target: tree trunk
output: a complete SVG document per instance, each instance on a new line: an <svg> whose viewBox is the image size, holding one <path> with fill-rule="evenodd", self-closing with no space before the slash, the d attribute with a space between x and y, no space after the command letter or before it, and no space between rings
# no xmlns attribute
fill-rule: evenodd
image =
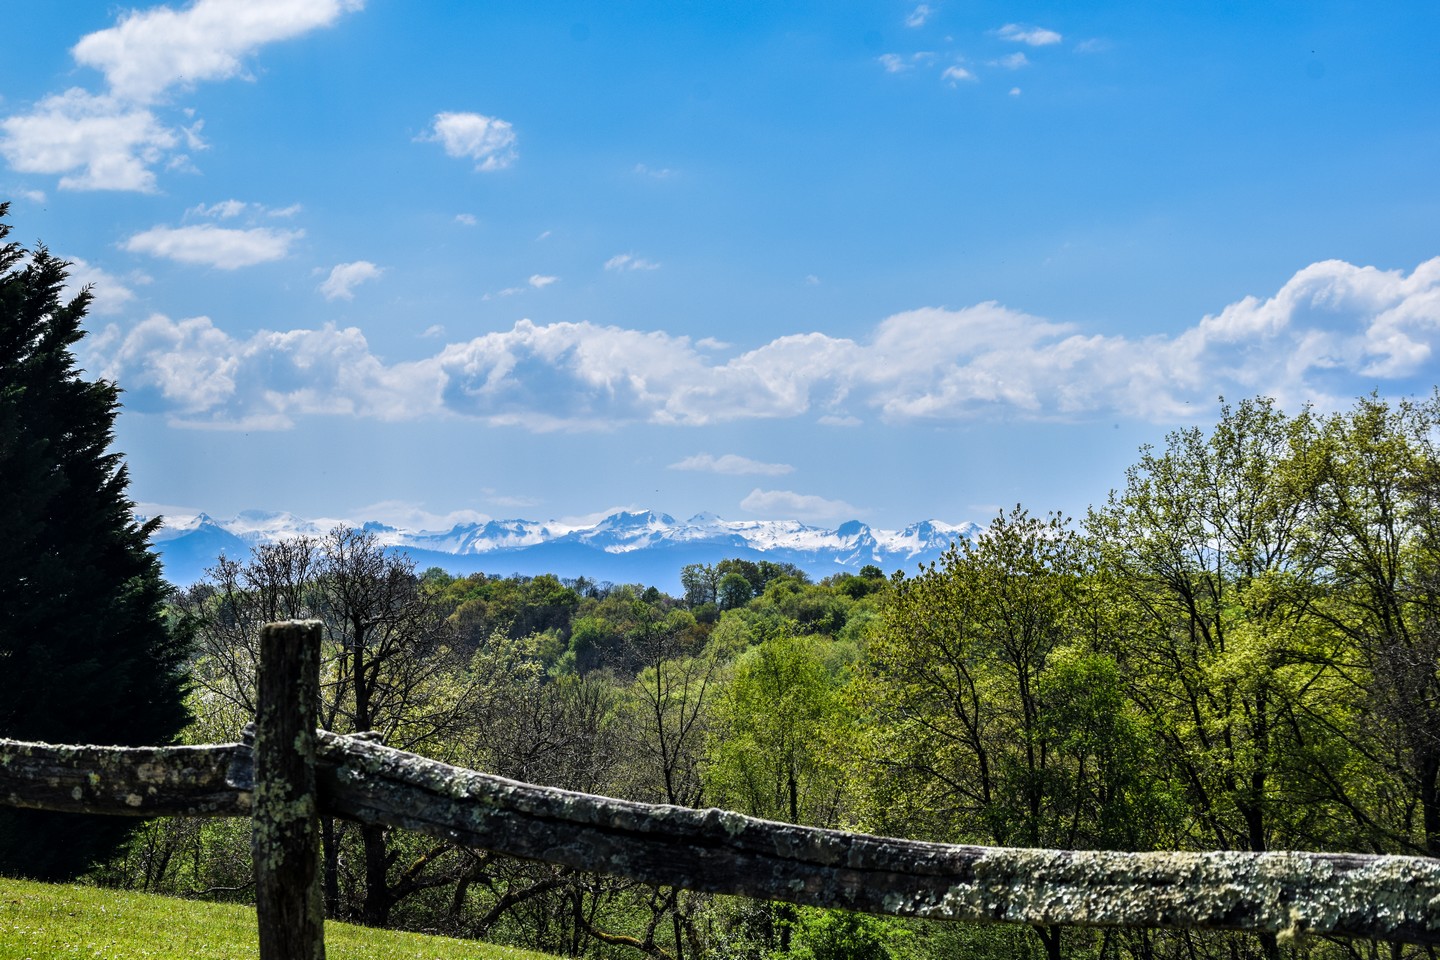
<svg viewBox="0 0 1440 960"><path fill-rule="evenodd" d="M1432 759L1424 763L1420 772L1420 796L1423 825L1425 833L1425 849L1428 856L1440 859L1440 760Z"/></svg>
<svg viewBox="0 0 1440 960"><path fill-rule="evenodd" d="M387 882L387 848L384 826L368 825L361 826L361 832L365 858L366 890L362 916L363 922L368 926L383 927L387 925L390 910L393 904Z"/></svg>
<svg viewBox="0 0 1440 960"><path fill-rule="evenodd" d="M340 906L338 871L339 850L335 827L335 820L333 816L325 816L321 822L323 861L323 896L326 915L331 918L338 918Z"/></svg>
<svg viewBox="0 0 1440 960"><path fill-rule="evenodd" d="M1045 948L1047 960L1062 960L1062 941L1061 932L1062 928L1058 925L1038 926L1033 928Z"/></svg>

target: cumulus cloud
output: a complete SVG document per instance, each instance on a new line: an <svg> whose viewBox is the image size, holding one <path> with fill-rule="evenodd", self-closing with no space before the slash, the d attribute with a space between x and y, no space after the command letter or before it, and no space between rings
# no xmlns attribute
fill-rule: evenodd
<svg viewBox="0 0 1440 960"><path fill-rule="evenodd" d="M734 454L724 454L717 458L706 452L688 457L670 465L669 469L688 471L707 472L728 475L783 475L793 472L794 467L788 464L766 463Z"/></svg>
<svg viewBox="0 0 1440 960"><path fill-rule="evenodd" d="M383 273L382 269L371 262L362 260L353 262L337 264L318 288L325 298L332 301L337 299L352 300L354 287L366 281L378 278Z"/></svg>
<svg viewBox="0 0 1440 960"><path fill-rule="evenodd" d="M1063 39L1060 33L1046 28L1010 23L1001 27L996 33L1000 38L1033 46L1046 46L1060 43Z"/></svg>
<svg viewBox="0 0 1440 960"><path fill-rule="evenodd" d="M135 293L116 276L80 258L70 258L66 286L62 296L67 300L85 288L89 287L92 297L89 313L93 315L111 315L120 313L135 300Z"/></svg>
<svg viewBox="0 0 1440 960"><path fill-rule="evenodd" d="M229 270L281 259L288 255L291 244L304 235L302 231L284 231L265 228L237 229L219 227L211 224L200 224L175 228L159 226L130 237L121 245L125 250L173 260L181 263L198 264Z"/></svg>
<svg viewBox="0 0 1440 960"><path fill-rule="evenodd" d="M77 63L102 71L114 94L136 102L152 101L172 86L232 78L243 73L243 58L269 43L292 38L333 23L344 13L362 9L364 0L198 0L180 12L165 6L124 13L116 26L84 36L71 51Z"/></svg>
<svg viewBox="0 0 1440 960"><path fill-rule="evenodd" d="M859 420L952 422L992 417L1046 419L1122 416L1164 422L1189 420L1218 394L1269 394L1291 409L1307 402L1333 407L1373 389L1429 390L1440 340L1440 257L1407 274L1330 260L1306 266L1269 297L1246 297L1176 333L1136 337L1099 334L988 302L958 309L925 307L882 319L863 339L838 338L819 332L785 334L741 353L706 340L588 323L517 323L510 329L451 344L418 361L386 364L369 352L358 330L263 332L243 341L229 338L205 318L175 322L156 317L128 332L109 330L94 345L106 372L129 390L144 384L177 415L208 422L286 423L297 414L323 412L392 418L461 417L538 429L578 429L630 422L693 425L806 416L824 424L849 425ZM688 469L713 469L739 460L690 458Z"/></svg>
<svg viewBox="0 0 1440 960"><path fill-rule="evenodd" d="M439 143L449 157L474 159L477 170L488 172L506 168L518 157L515 149L516 137L511 123L476 113L454 112L442 112L435 115L430 131L417 139L422 141Z"/></svg>
<svg viewBox="0 0 1440 960"><path fill-rule="evenodd" d="M637 257L632 254L627 253L614 256L605 262L604 269L608 271L649 271L658 269L660 264L652 261Z"/></svg>
<svg viewBox="0 0 1440 960"><path fill-rule="evenodd" d="M128 105L108 96L96 96L76 87L66 92L43 99L31 113L9 117L0 122L0 152L16 172L63 174L58 184L64 189L124 190L154 192L155 176L151 169L181 142L180 134L160 123L149 109Z"/></svg>
<svg viewBox="0 0 1440 960"><path fill-rule="evenodd" d="M441 379L435 362L385 365L374 356L359 329L327 326L317 330L261 331L245 339L233 338L204 316L177 321L155 314L126 332L112 326L100 332L86 348L89 367L125 385L127 408L167 414L176 425L237 429L286 429L301 415L341 415L382 419L400 419L438 412Z"/></svg>
<svg viewBox="0 0 1440 960"><path fill-rule="evenodd" d="M1023 52L1018 51L996 60L990 61L990 65L1001 67L1007 69L1019 69L1028 65L1030 62Z"/></svg>
<svg viewBox="0 0 1440 960"><path fill-rule="evenodd" d="M803 520L830 520L853 517L862 512L844 501L827 499L814 495L797 493L792 491L769 491L756 488L740 502L741 508L752 513L763 515L793 516Z"/></svg>
<svg viewBox="0 0 1440 960"><path fill-rule="evenodd" d="M557 276L551 276L536 274L530 277L528 281L529 285L534 288L542 289L560 280Z"/></svg>
<svg viewBox="0 0 1440 960"><path fill-rule="evenodd" d="M933 13L933 9L928 4L922 3L915 7L905 20L906 27L917 28L924 25Z"/></svg>
<svg viewBox="0 0 1440 960"><path fill-rule="evenodd" d="M963 81L973 81L977 79L973 73L962 67L957 65L953 65L946 68L941 75L943 80L947 81L952 87Z"/></svg>
<svg viewBox="0 0 1440 960"><path fill-rule="evenodd" d="M675 175L675 171L669 168L653 168L643 163L637 163L633 169L636 174L656 179L669 179Z"/></svg>
<svg viewBox="0 0 1440 960"><path fill-rule="evenodd" d="M58 183L64 189L101 189L152 192L155 188L154 168L194 170L188 155L176 151L181 147L193 151L205 148L199 136L200 122L169 125L154 112L170 89L242 75L244 59L266 44L294 37L335 22L343 13L360 9L364 0L197 0L181 11L165 6L123 13L115 26L83 36L71 51L77 64L101 71L109 88L101 95L78 88L44 98L30 112L0 120L0 155L17 171L63 175Z"/></svg>

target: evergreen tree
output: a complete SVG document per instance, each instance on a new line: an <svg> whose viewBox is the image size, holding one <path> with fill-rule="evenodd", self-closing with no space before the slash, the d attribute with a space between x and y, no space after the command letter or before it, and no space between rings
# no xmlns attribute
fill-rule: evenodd
<svg viewBox="0 0 1440 960"><path fill-rule="evenodd" d="M60 299L68 265L40 246L32 253L6 239L8 204L0 203L0 534L0 737L61 743L160 744L170 742L186 723L183 671L189 644L184 631L167 626L163 603L167 588L146 541L156 521L142 525L135 522L122 455L111 451L119 390L113 382L84 379L70 348L85 335L80 326L91 296L87 290L65 303ZM0 873L51 879L73 876L113 850L134 826L127 818L79 816L0 808Z"/></svg>

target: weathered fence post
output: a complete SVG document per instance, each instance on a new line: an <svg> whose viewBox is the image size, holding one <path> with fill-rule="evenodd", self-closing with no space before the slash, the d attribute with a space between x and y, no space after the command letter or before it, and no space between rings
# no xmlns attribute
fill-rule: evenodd
<svg viewBox="0 0 1440 960"><path fill-rule="evenodd" d="M260 960L324 960L323 921L319 869L319 838L315 766L315 728L319 681L320 625L318 621L287 621L262 627L258 679L258 700L254 744L254 798L251 842L256 884Z"/></svg>

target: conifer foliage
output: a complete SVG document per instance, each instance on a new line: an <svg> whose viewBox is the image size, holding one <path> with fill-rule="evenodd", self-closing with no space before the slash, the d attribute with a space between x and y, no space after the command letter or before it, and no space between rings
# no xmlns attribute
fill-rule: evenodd
<svg viewBox="0 0 1440 960"><path fill-rule="evenodd" d="M185 724L183 669L189 644L184 630L170 627L164 614L165 587L158 561L146 546L151 527L135 522L122 455L111 450L119 390L113 382L86 379L70 348L85 335L81 326L90 298L88 289L66 302L60 299L68 265L39 245L32 253L8 239L8 204L0 203L0 498L0 737L61 743L162 744L170 742ZM54 879L75 875L116 847L131 826L125 819L51 814L0 807L0 873Z"/></svg>

